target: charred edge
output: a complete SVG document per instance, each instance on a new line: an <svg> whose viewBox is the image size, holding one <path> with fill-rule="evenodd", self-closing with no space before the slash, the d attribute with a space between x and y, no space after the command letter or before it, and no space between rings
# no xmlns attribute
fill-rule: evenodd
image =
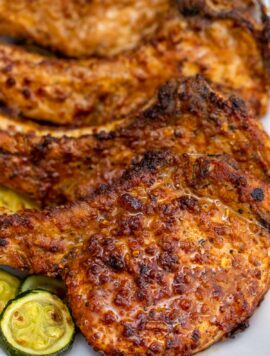
<svg viewBox="0 0 270 356"><path fill-rule="evenodd" d="M150 172L154 172L160 167L165 166L173 162L175 158L170 152L166 151L149 151L144 154L143 158L139 161L130 165L130 168L127 169L118 180L113 183L121 184L126 183L134 178L139 176L144 173ZM114 190L115 184L102 184L95 190L94 195L98 195L110 192ZM136 157L134 160L136 161ZM84 200L87 201L87 199Z"/></svg>
<svg viewBox="0 0 270 356"><path fill-rule="evenodd" d="M112 187L110 184L102 184L95 190L94 195L101 195L111 191ZM81 201L86 201L86 202L88 201L87 198L83 197L82 197Z"/></svg>
<svg viewBox="0 0 270 356"><path fill-rule="evenodd" d="M258 216L258 220L262 227L266 229L268 231L270 231L270 222L264 218L260 216Z"/></svg>
<svg viewBox="0 0 270 356"><path fill-rule="evenodd" d="M204 180L209 177L210 173L210 160L200 157L195 161L194 168L193 173L194 171L193 177L193 181L195 184L196 185Z"/></svg>
<svg viewBox="0 0 270 356"><path fill-rule="evenodd" d="M114 270L114 271L119 272L124 270L125 266L125 264L123 260L120 256L115 255L111 255L106 262L106 265Z"/></svg>
<svg viewBox="0 0 270 356"><path fill-rule="evenodd" d="M112 140L116 137L116 133L112 131L108 132L104 131L100 131L99 133L93 135L97 140L101 141L105 141Z"/></svg>
<svg viewBox="0 0 270 356"><path fill-rule="evenodd" d="M149 151L144 154L144 156L140 162L136 164L133 164L130 169L127 170L123 175L123 180L128 179L137 174L140 174L144 172L153 172L160 167L168 164L173 161L173 156L170 152L166 151Z"/></svg>
<svg viewBox="0 0 270 356"><path fill-rule="evenodd" d="M223 110L226 106L225 104L225 100L218 96L211 88L207 80L200 73L194 77L190 77L180 83L178 95L179 99L182 104L186 104L186 109L191 112L203 113L208 112L210 108L209 105L210 104L214 105L215 107Z"/></svg>
<svg viewBox="0 0 270 356"><path fill-rule="evenodd" d="M120 198L120 202L124 208L128 210L129 211L134 212L141 211L142 207L142 204L140 200L127 193L124 193Z"/></svg>
<svg viewBox="0 0 270 356"><path fill-rule="evenodd" d="M231 95L229 98L229 100L231 107L234 112L235 113L240 114L242 117L247 118L248 116L248 110L245 102L241 98L234 95Z"/></svg>
<svg viewBox="0 0 270 356"><path fill-rule="evenodd" d="M154 119L162 117L163 115L167 115L171 114L175 111L176 107L176 103L178 86L178 82L175 80L171 80L162 86L161 86L157 93L157 99L156 103L149 108L144 111L142 115L143 117L144 118L153 120Z"/></svg>
<svg viewBox="0 0 270 356"><path fill-rule="evenodd" d="M179 198L178 197L178 202L180 209L185 210L189 210L187 211L193 212L195 211L198 203L198 200L193 197L188 196L186 195L187 196L183 196Z"/></svg>
<svg viewBox="0 0 270 356"><path fill-rule="evenodd" d="M219 18L222 19L231 19L252 33L255 33L254 27L252 23L249 19L244 17L243 12L243 7L237 7L234 3L232 9L226 10L221 9L217 10L213 9L207 2L206 0L177 0L177 4L179 10L183 16L188 17L200 16L211 19ZM260 7L263 14L264 8Z"/></svg>
<svg viewBox="0 0 270 356"><path fill-rule="evenodd" d="M0 230L3 230L12 227L21 226L19 227L24 227L28 229L32 229L33 227L29 218L26 216L18 214L14 214L12 215L4 215L0 216Z"/></svg>
<svg viewBox="0 0 270 356"><path fill-rule="evenodd" d="M259 188L255 188L251 193L251 197L252 197L254 201L258 202L262 202L264 199L264 193L263 189Z"/></svg>
<svg viewBox="0 0 270 356"><path fill-rule="evenodd" d="M0 247L4 247L8 245L8 241L6 239L2 238L0 238Z"/></svg>
<svg viewBox="0 0 270 356"><path fill-rule="evenodd" d="M193 17L198 15L202 13L205 7L204 1L202 0L180 0L176 0L176 4L177 4L179 10L183 16L188 17Z"/></svg>
<svg viewBox="0 0 270 356"><path fill-rule="evenodd" d="M245 124L249 113L245 103L242 99L237 96L233 95L229 97L224 97L216 85L210 82L200 74L195 77L188 78L179 85L179 90L178 94L182 111L188 111L192 113L196 113L201 116L213 117L213 112L217 112L220 110L231 120L229 117L233 114L239 119L241 123Z"/></svg>
<svg viewBox="0 0 270 356"><path fill-rule="evenodd" d="M227 337L230 338L235 338L236 335L246 330L249 326L249 319L247 319L247 320L243 322L238 325L227 334Z"/></svg>
<svg viewBox="0 0 270 356"><path fill-rule="evenodd" d="M45 157L46 152L51 143L57 142L57 139L51 136L48 135L44 137L41 142L32 149L31 153L31 157L34 163L41 159Z"/></svg>

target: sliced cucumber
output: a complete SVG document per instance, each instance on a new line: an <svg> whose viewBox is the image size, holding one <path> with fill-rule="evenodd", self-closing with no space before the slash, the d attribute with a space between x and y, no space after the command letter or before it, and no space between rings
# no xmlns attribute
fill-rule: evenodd
<svg viewBox="0 0 270 356"><path fill-rule="evenodd" d="M69 311L66 305L55 295L49 292L42 290L33 290L20 295L15 299L9 302L2 313L0 321L0 329L2 342L6 348L7 354L11 356L42 355L59 355L66 351L71 346L74 339L75 331L75 327Z"/></svg>
<svg viewBox="0 0 270 356"><path fill-rule="evenodd" d="M6 271L0 269L0 313L1 313L8 302L9 300L14 298L17 294L18 289L20 284L20 280Z"/></svg>
<svg viewBox="0 0 270 356"><path fill-rule="evenodd" d="M41 289L49 291L57 295L62 299L65 298L66 291L64 283L60 280L50 278L45 276L37 275L31 275L26 278L21 285L18 293L22 293L30 290L37 289Z"/></svg>

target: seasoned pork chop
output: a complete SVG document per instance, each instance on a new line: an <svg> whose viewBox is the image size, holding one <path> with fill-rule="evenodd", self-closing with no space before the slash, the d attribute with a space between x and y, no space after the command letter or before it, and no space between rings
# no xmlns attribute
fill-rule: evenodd
<svg viewBox="0 0 270 356"><path fill-rule="evenodd" d="M145 111L137 117L128 119L120 124L116 123L105 130L101 128L95 133L75 138L62 137L56 138L50 136L40 137L33 134L14 134L4 131L0 131L0 182L31 197L42 205L59 204L88 195L100 184L110 182L115 178L120 176L125 168L137 157L144 154L145 150L160 149L170 149L177 154L186 152L215 154L219 153L231 155L241 168L264 180L269 182L270 152L270 145L268 136L262 127L246 109L244 103L233 95L229 99L222 93L210 87L202 77L179 81L171 81L161 88L155 102Z"/></svg>
<svg viewBox="0 0 270 356"><path fill-rule="evenodd" d="M144 40L152 36L163 21L171 5L169 0L93 0L89 1L81 0L37 0L33 1L23 0L10 1L0 0L0 34L26 39L57 51L71 57L85 57L93 54L107 57L136 47Z"/></svg>
<svg viewBox="0 0 270 356"><path fill-rule="evenodd" d="M0 44L0 98L7 107L12 109L14 113L36 120L46 121L60 125L72 125L79 126L103 124L138 111L148 103L159 86L170 78L187 76L201 73L214 82L226 88L228 92L236 92L246 100L253 111L258 117L265 112L268 96L269 63L268 32L269 22L262 7L256 17L251 16L249 2L239 11L237 6L230 11L217 11L210 17L212 7L208 3L200 9L195 17L180 0L178 7L172 5L171 11L152 39L143 43L136 49L113 57L109 59L92 58L84 60L68 60L45 56L18 47L5 44Z"/></svg>
<svg viewBox="0 0 270 356"><path fill-rule="evenodd" d="M143 161L124 173L121 179L110 186L105 186L91 198L64 207L38 212L30 211L0 217L0 262L18 268L27 269L31 272L62 276L67 285L69 302L77 324L91 346L107 355L190 355L202 350L234 330L250 317L268 289L269 281L269 245L270 193L269 186L235 168L220 157L193 155L176 156L164 151L160 153L148 153Z"/></svg>

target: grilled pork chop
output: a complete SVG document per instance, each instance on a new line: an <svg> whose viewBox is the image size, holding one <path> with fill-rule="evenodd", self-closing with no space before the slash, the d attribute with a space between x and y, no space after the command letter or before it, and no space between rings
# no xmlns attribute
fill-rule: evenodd
<svg viewBox="0 0 270 356"><path fill-rule="evenodd" d="M138 117L127 119L121 124L117 122L106 129L100 129L90 135L86 135L76 138L55 138L50 136L40 137L33 134L25 134L0 131L0 183L27 195L42 205L55 204L60 204L89 195L100 184L111 182L114 178L119 177L129 164L137 157L144 154L145 150L162 149L169 149L178 155L185 152L214 154L219 153L230 155L242 169L269 183L270 152L269 139L259 122L247 111L243 102L234 96L228 98L222 93L213 89L202 77L188 79L184 81L171 81L161 88L155 102Z"/></svg>
<svg viewBox="0 0 270 356"><path fill-rule="evenodd" d="M269 287L269 229L270 195L269 186L235 168L220 157L187 154L177 156L164 152L147 153L143 161L135 165L111 186L104 186L92 198L63 207L40 212L30 211L0 217L0 263L15 267L49 275L61 275L67 284L69 302L77 324L91 346L107 355L191 355L205 348L227 335L250 317Z"/></svg>
<svg viewBox="0 0 270 356"><path fill-rule="evenodd" d="M4 0L0 0L0 34L28 39L38 44L61 52L65 55L73 57L84 57L92 54L104 56L111 56L117 53L134 48L143 40L153 35L163 20L170 7L170 0L107 0L103 1L97 0L86 1L82 0L56 0L52 1L46 0L37 0L33 1L21 0L11 2Z"/></svg>
<svg viewBox="0 0 270 356"><path fill-rule="evenodd" d="M28 118L55 123L61 125L98 125L137 112L149 102L158 87L173 76L180 77L202 73L211 80L227 88L228 92L235 91L247 101L258 117L265 111L268 95L269 50L268 45L268 20L262 7L258 16L251 18L249 0L245 9L236 7L226 12L222 9L211 15L212 7L208 3L195 11L198 14L194 17L187 5L179 1L177 6L172 6L171 11L153 38L132 51L107 59L93 58L75 61L54 58L28 51L28 50L5 44L0 44L0 97L6 106Z"/></svg>

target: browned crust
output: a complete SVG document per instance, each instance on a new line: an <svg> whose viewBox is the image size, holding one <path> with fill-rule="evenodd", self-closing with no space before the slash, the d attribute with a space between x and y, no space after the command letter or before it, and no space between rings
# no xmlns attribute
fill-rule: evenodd
<svg viewBox="0 0 270 356"><path fill-rule="evenodd" d="M226 335L250 317L268 288L269 232L260 225L262 213L269 221L270 203L270 188L259 180L251 177L221 157L185 154L178 156L164 151L147 153L142 161L134 165L113 185L103 186L92 198L60 208L50 209L43 212L28 212L0 217L0 262L18 268L27 268L36 273L55 274L60 273L67 283L70 305L78 325L90 344L107 355L133 355L137 353L152 355L190 355L203 349ZM156 308L168 302L168 308ZM200 313L196 313L197 308L202 308Z"/></svg>
<svg viewBox="0 0 270 356"><path fill-rule="evenodd" d="M242 12L236 8L229 12L220 12L212 14L208 8L202 5L199 15L193 18L179 16L175 9L152 40L142 44L137 50L114 57L109 60L92 58L84 61L67 61L36 54L15 47L0 45L0 91L2 101L17 114L36 120L47 121L61 125L73 125L78 126L103 124L138 111L152 98L156 89L165 81L174 76L182 77L200 73L232 92L236 92L246 100L257 116L261 116L266 110L268 90L269 22L261 5L260 11L263 21L257 21L250 15L248 4ZM186 2L187 8L193 2Z"/></svg>
<svg viewBox="0 0 270 356"><path fill-rule="evenodd" d="M241 168L268 182L269 178L270 155L269 139L262 127L247 110L244 103L235 96L228 97L220 92L213 90L202 77L182 81L171 81L162 87L159 92L155 103L136 118L131 118L113 130L108 130L76 138L61 137L57 138L49 136L38 137L33 134L15 134L0 131L0 163L1 171L0 182L32 197L42 205L62 203L89 194L101 183L111 182L115 177L119 176L135 157L143 154L148 149L170 149L179 154L186 152L194 152L215 154L219 153L231 155Z"/></svg>
<svg viewBox="0 0 270 356"><path fill-rule="evenodd" d="M270 66L269 56L270 50L270 39L269 30L270 22L266 7L262 0L245 0L227 1L227 0L211 3L211 1L203 0L180 0L176 2L181 13L188 18L190 18L191 22L196 26L198 26L197 22L199 17L205 17L211 19L233 19L236 23L244 28L251 33L255 37L263 55L266 71L267 81L269 84Z"/></svg>
<svg viewBox="0 0 270 356"><path fill-rule="evenodd" d="M152 37L166 17L171 5L170 0L108 0L100 2L99 0L86 1L70 0L53 0L37 0L33 1L23 0L16 1L16 3L5 0L0 0L0 34L14 37L18 39L24 39L72 58L88 57L92 55L107 57L135 48L147 39Z"/></svg>

